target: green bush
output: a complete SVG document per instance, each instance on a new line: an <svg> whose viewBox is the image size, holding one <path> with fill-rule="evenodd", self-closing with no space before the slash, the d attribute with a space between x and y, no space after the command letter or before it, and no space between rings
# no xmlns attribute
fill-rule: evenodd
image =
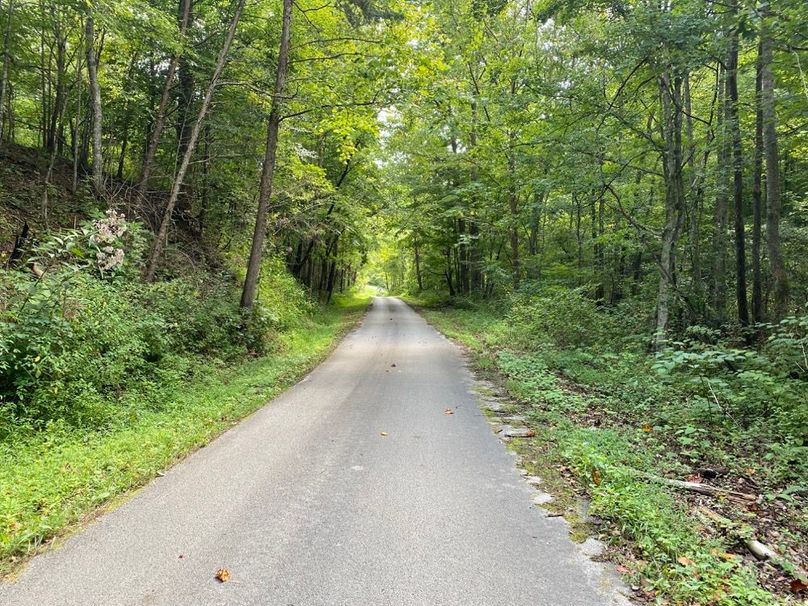
<svg viewBox="0 0 808 606"><path fill-rule="evenodd" d="M762 421L773 422L776 431L793 435L808 435L808 412L804 404L808 397L808 385L806 377L805 350L807 339L808 317L786 319L780 325L769 327L771 335L761 350L738 348L722 340L717 332L695 326L690 328L684 340L657 354L654 366L661 378L683 392L693 395L704 404L705 415L713 414L722 415L743 428L748 428Z"/></svg>
<svg viewBox="0 0 808 606"><path fill-rule="evenodd" d="M282 259L278 257L273 257L263 261L261 273L261 281L259 287L257 313L261 317L261 321L277 329L283 329L297 326L303 319L314 311L314 304L304 288L294 278L287 270Z"/></svg>
<svg viewBox="0 0 808 606"><path fill-rule="evenodd" d="M610 313L598 307L595 301L586 296L584 287L575 289L547 289L534 293L520 293L513 296L506 322L514 327L513 336L515 343L524 348L534 350L546 345L566 348L602 346L619 333L616 318Z"/></svg>
<svg viewBox="0 0 808 606"><path fill-rule="evenodd" d="M138 255L130 253L138 243L137 229L113 212L107 216L43 242L33 254L38 276L26 269L1 271L0 280L0 439L25 425L36 429L55 422L84 427L100 427L138 413L146 406L159 407L166 394L192 373L200 358L230 360L243 355L264 353L275 331L300 321L311 308L305 293L276 261L264 271L261 300L247 314L239 308L239 285L232 275L193 274L170 282L145 284L131 278L138 270Z"/></svg>

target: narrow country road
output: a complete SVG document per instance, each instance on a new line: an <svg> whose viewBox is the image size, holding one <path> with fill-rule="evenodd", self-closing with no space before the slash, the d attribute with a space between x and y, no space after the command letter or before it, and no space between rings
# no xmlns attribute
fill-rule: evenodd
<svg viewBox="0 0 808 606"><path fill-rule="evenodd" d="M360 328L348 335L330 358L292 389L154 482L117 510L105 515L52 552L35 558L16 583L0 587L2 606L245 605L481 605L595 606L626 603L616 590L614 578L583 556L569 538L561 520L548 518L531 504L531 490L517 472L510 454L492 432L472 393L472 380L457 349L400 300L378 297ZM221 584L213 578L218 568L229 569L232 580Z"/></svg>

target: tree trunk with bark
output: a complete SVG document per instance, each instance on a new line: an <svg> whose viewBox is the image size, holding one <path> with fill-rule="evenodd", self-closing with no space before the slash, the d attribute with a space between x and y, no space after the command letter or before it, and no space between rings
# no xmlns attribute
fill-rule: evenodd
<svg viewBox="0 0 808 606"><path fill-rule="evenodd" d="M85 26L85 38L87 61L88 80L90 89L90 93L92 116L92 144L93 150L92 175L94 188L97 195L103 195L104 191L103 161L102 148L102 112L101 95L97 71L97 59L94 47L94 22L92 13L86 17Z"/></svg>
<svg viewBox="0 0 808 606"><path fill-rule="evenodd" d="M8 87L9 75L10 51L11 36L13 23L14 4L15 0L9 0L6 19L7 21L4 35L3 50L3 62L2 73L0 73L0 147L2 147L6 133L4 127L4 114Z"/></svg>
<svg viewBox="0 0 808 606"><path fill-rule="evenodd" d="M753 217L751 263L752 261L752 320L756 323L763 323L763 303L761 261L762 217L763 200L762 195L762 165L763 147L761 97L761 56L759 44L758 51L758 58L756 68L756 109L753 169L752 211Z"/></svg>
<svg viewBox="0 0 808 606"><path fill-rule="evenodd" d="M421 292L423 290L423 286L421 270L420 253L417 236L413 238L414 258L415 266L417 282L418 286L418 292Z"/></svg>
<svg viewBox="0 0 808 606"><path fill-rule="evenodd" d="M509 183L508 190L508 203L510 215L509 232L512 274L513 285L516 290L519 287L521 275L521 268L519 250L519 239L518 224L519 218L518 197L516 187L515 162L513 151L508 154L507 162L508 160ZM514 139L511 135L511 145Z"/></svg>
<svg viewBox="0 0 808 606"><path fill-rule="evenodd" d="M82 74L80 57L77 53L75 60L76 65L75 72L76 107L73 127L72 148L72 172L71 190L74 195L78 189L79 156L80 142L79 144L82 107L82 85L81 74ZM79 39L79 46L83 41Z"/></svg>
<svg viewBox="0 0 808 606"><path fill-rule="evenodd" d="M657 295L656 322L654 345L656 349L660 349L665 345L670 314L671 294L674 284L675 262L676 247L684 221L684 191L682 169L682 121L683 107L681 93L683 80L681 76L672 77L668 74L663 74L659 79L665 147L664 156L664 173L666 188L665 211L665 223L663 229L659 264L660 272Z"/></svg>
<svg viewBox="0 0 808 606"><path fill-rule="evenodd" d="M766 169L767 228L766 232L768 252L772 282L773 302L772 318L777 322L788 314L789 288L780 242L780 226L781 202L778 142L776 129L775 88L774 74L772 70L773 46L768 23L770 17L770 10L767 6L762 12L762 19L760 33L761 61L761 97L762 131Z"/></svg>
<svg viewBox="0 0 808 606"><path fill-rule="evenodd" d="M733 25L730 35L730 45L727 62L727 79L728 124L731 140L732 160L734 224L736 263L736 294L737 316L738 322L743 326L747 326L749 322L747 295L745 237L743 188L743 161L741 136L738 111L738 90L737 81L739 46L737 26ZM735 2L730 9L737 15L738 6Z"/></svg>
<svg viewBox="0 0 808 606"><path fill-rule="evenodd" d="M271 109L268 121L266 146L262 170L257 212L249 260L240 304L242 308L248 309L252 307L255 301L265 240L269 202L271 197L275 170L279 130L282 117L283 100L286 90L286 85L289 68L289 61L293 4L293 0L283 0L282 26L277 68Z"/></svg>
<svg viewBox="0 0 808 606"><path fill-rule="evenodd" d="M726 318L726 289L727 239L729 197L729 188L726 176L729 167L731 155L727 125L728 105L726 95L726 70L719 68L720 72L718 76L719 96L717 123L717 130L718 152L716 172L717 176L717 191L715 203L714 231L712 304L716 321L721 324Z"/></svg>

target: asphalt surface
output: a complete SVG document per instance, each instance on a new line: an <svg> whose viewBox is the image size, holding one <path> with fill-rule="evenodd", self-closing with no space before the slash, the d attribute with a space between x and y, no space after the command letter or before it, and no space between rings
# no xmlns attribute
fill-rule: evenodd
<svg viewBox="0 0 808 606"><path fill-rule="evenodd" d="M534 493L514 467L514 458L494 434L480 410L461 353L400 300L378 297L360 327L345 338L333 355L293 388L140 491L131 501L100 518L57 549L34 559L15 584L0 586L2 606L230 605L543 605L584 606L624 604L613 574L587 559L570 539L562 519L550 518L530 503ZM230 571L230 581L221 584L213 577L221 567Z"/></svg>

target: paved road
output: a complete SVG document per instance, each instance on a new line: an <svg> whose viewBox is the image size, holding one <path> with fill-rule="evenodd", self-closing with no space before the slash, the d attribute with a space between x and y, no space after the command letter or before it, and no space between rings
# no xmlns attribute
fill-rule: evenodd
<svg viewBox="0 0 808 606"><path fill-rule="evenodd" d="M481 605L593 606L625 603L613 588L613 578L579 553L559 520L546 517L531 504L531 490L515 470L513 459L493 433L477 405L470 376L457 349L404 304L393 298L377 298L360 328L348 335L332 356L295 387L145 488L127 504L104 516L56 550L35 559L16 584L0 588L2 606L245 605ZM231 571L231 581L221 584L213 576L221 566Z"/></svg>

